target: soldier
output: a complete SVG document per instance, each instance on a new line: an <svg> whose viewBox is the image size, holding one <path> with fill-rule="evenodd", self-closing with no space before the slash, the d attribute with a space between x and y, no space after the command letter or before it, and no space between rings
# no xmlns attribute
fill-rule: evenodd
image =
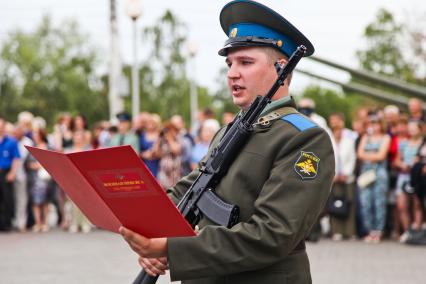
<svg viewBox="0 0 426 284"><path fill-rule="evenodd" d="M334 174L334 157L331 143L328 134L308 118L297 112L293 99L287 94L291 75L274 95L272 103L266 107L249 140L215 189L216 194L226 202L240 206L239 222L231 228L215 225L204 216L199 223L199 231L197 237L163 238L149 239L122 227L120 232L133 250L140 255L139 262L149 275L163 274L169 268L172 281L181 280L185 283L311 283L309 262L305 249L304 240L327 200ZM222 28L229 37L219 54L226 57L226 62L229 67L227 78L233 101L242 111L246 110L257 95L265 95L278 77L273 63L285 64L291 54L302 44L307 47L307 57L315 51L307 38L285 19L274 11L254 1L239 0L228 3L221 11L220 20ZM167 191L169 195L176 204L199 174L199 167ZM224 128L218 132L213 140L210 150L217 145L224 132Z"/></svg>

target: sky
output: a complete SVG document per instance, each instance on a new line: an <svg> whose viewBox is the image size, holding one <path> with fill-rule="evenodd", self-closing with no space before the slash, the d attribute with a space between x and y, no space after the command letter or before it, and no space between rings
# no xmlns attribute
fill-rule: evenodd
<svg viewBox="0 0 426 284"><path fill-rule="evenodd" d="M399 22L409 22L416 25L416 19L426 18L426 0L362 0L352 1L334 0L308 1L286 0L259 0L264 4L280 13L308 37L314 45L316 50L315 55L341 63L350 67L357 68L356 50L364 48L363 29L374 20L378 10L384 8L392 12ZM165 1L141 0L142 14L137 23L139 29L151 25L163 14L166 9L170 9L176 16L188 26L188 39L199 47L190 71L199 84L214 90L217 86L215 80L220 68L225 66L224 58L217 55L217 51L221 48L226 38L219 24L219 12L228 1L222 0L171 0ZM39 22L42 16L48 14L53 18L53 22L58 25L65 19L76 19L85 33L89 34L91 43L96 46L101 58L106 58L101 64L107 69L110 39L109 34L109 0L39 0L35 1L19 0L0 0L0 46L7 37L8 32L17 28L31 32ZM132 64L132 30L131 21L125 11L126 0L118 0L117 13L119 25L120 53L123 62ZM332 77L343 81L348 78L346 74L322 66L307 59L303 59L298 67L315 73ZM297 91L312 83L319 83L315 80L300 74L292 79L293 88ZM143 58L147 56L142 47L143 39L139 33L139 57Z"/></svg>

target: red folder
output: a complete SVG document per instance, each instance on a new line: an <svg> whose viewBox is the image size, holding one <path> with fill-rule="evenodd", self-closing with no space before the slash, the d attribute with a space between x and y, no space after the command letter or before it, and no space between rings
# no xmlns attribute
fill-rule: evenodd
<svg viewBox="0 0 426 284"><path fill-rule="evenodd" d="M195 236L194 231L178 210L171 200L142 161L130 146L123 146L64 154L57 152L26 146L31 153L49 173L59 185L88 218L92 223L101 228L118 233L118 229L122 225L149 238L164 237Z"/></svg>

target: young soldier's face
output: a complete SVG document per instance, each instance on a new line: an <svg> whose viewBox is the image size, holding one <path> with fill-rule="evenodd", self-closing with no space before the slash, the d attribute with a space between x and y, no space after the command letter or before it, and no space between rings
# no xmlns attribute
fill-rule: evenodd
<svg viewBox="0 0 426 284"><path fill-rule="evenodd" d="M228 86L232 96L234 104L243 109L247 109L258 94L259 95L264 96L269 90L271 88L277 77L276 71L274 66L268 58L266 53L259 47L245 47L243 48L237 48L229 51L226 60L226 62L229 68L227 75Z"/></svg>

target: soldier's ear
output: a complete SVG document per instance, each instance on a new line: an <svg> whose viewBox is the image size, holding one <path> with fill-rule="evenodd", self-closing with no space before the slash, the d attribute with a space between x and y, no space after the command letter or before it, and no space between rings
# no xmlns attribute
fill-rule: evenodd
<svg viewBox="0 0 426 284"><path fill-rule="evenodd" d="M282 59L278 59L279 64L282 65L284 65L289 61L285 58L280 58Z"/></svg>

